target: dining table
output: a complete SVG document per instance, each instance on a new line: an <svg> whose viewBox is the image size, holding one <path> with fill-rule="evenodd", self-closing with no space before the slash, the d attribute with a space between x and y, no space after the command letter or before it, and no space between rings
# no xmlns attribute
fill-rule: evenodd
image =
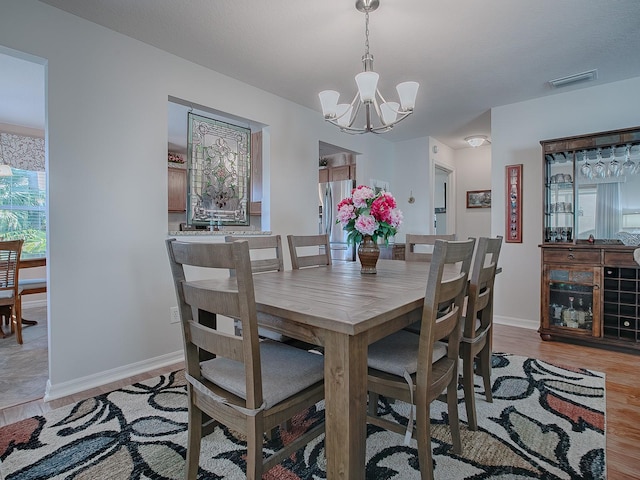
<svg viewBox="0 0 640 480"><path fill-rule="evenodd" d="M407 262L399 260L378 260L376 274L361 274L359 262L337 262L332 265L254 275L254 286L257 311L269 313L260 325L297 339L322 346L324 350L325 409L325 445L327 479L365 479L367 385L367 355L368 345L419 320L421 316L430 264L425 262Z"/></svg>

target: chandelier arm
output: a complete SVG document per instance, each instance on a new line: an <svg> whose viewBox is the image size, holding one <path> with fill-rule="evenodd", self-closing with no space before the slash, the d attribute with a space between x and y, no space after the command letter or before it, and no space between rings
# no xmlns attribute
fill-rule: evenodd
<svg viewBox="0 0 640 480"><path fill-rule="evenodd" d="M382 116L379 104L376 98L374 97L373 103L375 108L376 114L377 114L380 121L382 121ZM384 104L384 99L382 99L383 101ZM380 97L382 98L381 94Z"/></svg>
<svg viewBox="0 0 640 480"><path fill-rule="evenodd" d="M359 92L356 91L356 93L350 105L351 105L352 109L352 115L348 124L348 126L350 129L353 125L358 115L360 108L361 104L362 103L358 101L359 99Z"/></svg>

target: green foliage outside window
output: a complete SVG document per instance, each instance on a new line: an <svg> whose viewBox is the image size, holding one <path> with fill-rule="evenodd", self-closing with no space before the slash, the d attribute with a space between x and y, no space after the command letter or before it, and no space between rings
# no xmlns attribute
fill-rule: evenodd
<svg viewBox="0 0 640 480"><path fill-rule="evenodd" d="M0 177L0 236L5 240L24 239L22 258L44 256L46 253L46 181L44 172L39 172L12 168L13 176Z"/></svg>

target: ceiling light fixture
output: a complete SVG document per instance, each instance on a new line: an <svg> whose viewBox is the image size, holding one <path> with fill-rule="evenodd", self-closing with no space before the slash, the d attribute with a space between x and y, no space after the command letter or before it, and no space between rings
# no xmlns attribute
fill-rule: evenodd
<svg viewBox="0 0 640 480"><path fill-rule="evenodd" d="M472 147L477 147L483 145L486 141L486 143L490 143L486 136L482 135L474 135L472 136L466 137L464 140Z"/></svg>
<svg viewBox="0 0 640 480"><path fill-rule="evenodd" d="M339 92L332 90L326 90L319 93L320 99L325 120L337 126L344 132L352 134L370 133L383 133L392 129L394 125L413 113L417 91L419 86L417 82L409 81L401 83L396 86L400 102L387 102L381 94L377 87L379 74L373 71L373 56L369 52L369 13L376 10L379 5L379 0L357 0L355 6L358 11L365 13L365 53L362 58L364 71L355 76L358 91L350 103L338 104ZM363 105L365 123L363 127L353 126ZM372 108L377 116L377 120L373 119Z"/></svg>

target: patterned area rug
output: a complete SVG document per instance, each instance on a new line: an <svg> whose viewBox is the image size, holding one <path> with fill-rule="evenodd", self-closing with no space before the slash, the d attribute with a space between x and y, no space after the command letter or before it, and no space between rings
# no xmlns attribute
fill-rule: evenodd
<svg viewBox="0 0 640 480"><path fill-rule="evenodd" d="M603 374L582 369L566 369L537 360L506 354L495 354L493 360L492 384L494 403L484 401L480 378L476 378L479 431L467 430L465 409L460 388L459 412L462 421L463 455L452 454L445 404L435 401L431 408L435 477L442 479L605 479L605 382ZM5 480L57 479L182 479L186 440L186 397L183 372L179 371L80 402L0 429L0 470ZM366 479L419 479L416 441L405 447L402 436L367 425ZM203 440L200 479L244 479L245 446L243 439L227 429L218 428ZM324 436L314 442L265 474L263 478L292 480L325 478ZM323 417L322 403L294 419L292 428L266 443L265 449L276 449ZM406 424L409 410L403 402L388 403L382 398L379 407L388 415Z"/></svg>

